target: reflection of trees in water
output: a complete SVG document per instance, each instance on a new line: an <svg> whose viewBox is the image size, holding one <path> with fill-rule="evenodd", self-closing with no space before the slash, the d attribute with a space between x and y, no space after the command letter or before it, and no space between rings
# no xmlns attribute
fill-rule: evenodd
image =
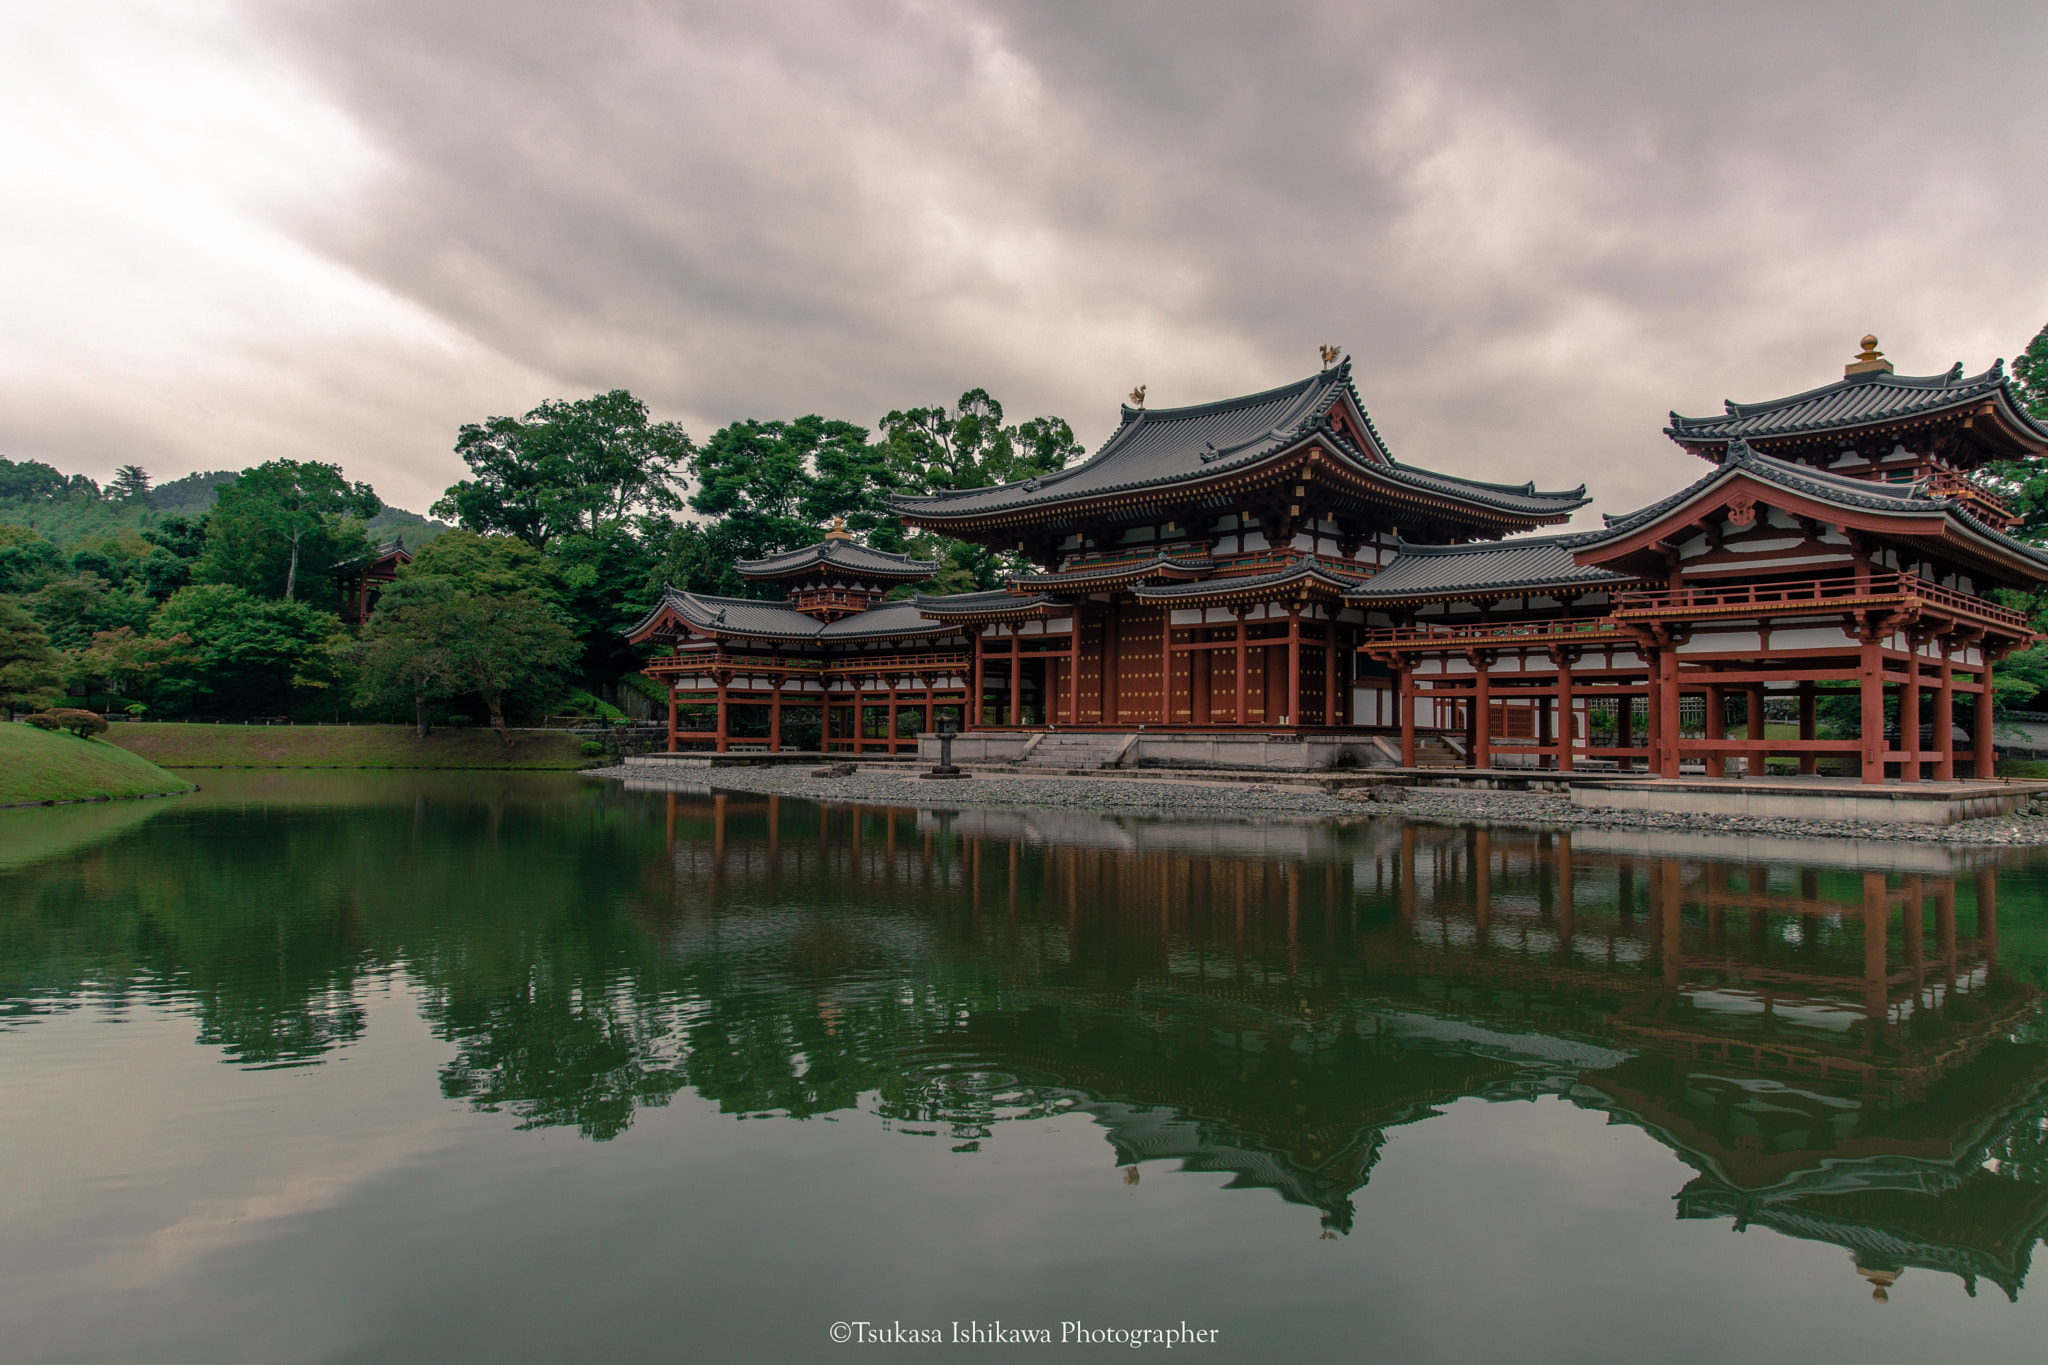
<svg viewBox="0 0 2048 1365"><path fill-rule="evenodd" d="M1008 1122L1079 1109L1104 1127L1120 1163L1171 1158L1317 1208L1326 1229L1345 1230L1391 1126L1424 1120L1455 1099L1561 1094L1649 1130L1697 1168L1681 1212L1770 1225L1850 1246L1873 1276L1927 1264L2017 1287L2035 1231L2031 1199L2003 1198L2019 1220L1971 1237L1965 1225L1990 1191L2048 1187L2041 1085L2048 1072L2029 985L2048 959L2038 915L1998 917L1988 879L1636 853L1551 835L1376 823L1345 827L1150 824L1071 816L831 810L755 798L627 798L606 787L500 783L483 802L440 790L431 799L244 812L192 807L73 856L0 873L0 987L16 1011L138 999L195 1012L200 1040L245 1066L308 1062L360 1036L359 979L402 969L452 1055L442 1089L472 1105L606 1140L686 1088L732 1115L810 1117L866 1106L897 1131L972 1151Z"/></svg>

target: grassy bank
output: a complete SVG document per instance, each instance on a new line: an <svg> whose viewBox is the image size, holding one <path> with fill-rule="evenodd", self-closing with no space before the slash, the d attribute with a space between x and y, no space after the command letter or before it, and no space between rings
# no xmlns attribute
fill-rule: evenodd
<svg viewBox="0 0 2048 1365"><path fill-rule="evenodd" d="M409 726L259 726L152 723L112 725L105 739L166 768L270 767L404 769L577 769L591 761L582 754L580 738L562 732L514 731L509 748L489 729L436 729L420 740Z"/></svg>
<svg viewBox="0 0 2048 1365"><path fill-rule="evenodd" d="M16 805L29 802L90 800L189 791L192 784L128 750L99 740L83 740L66 733L51 733L23 724L0 724L0 805Z"/></svg>

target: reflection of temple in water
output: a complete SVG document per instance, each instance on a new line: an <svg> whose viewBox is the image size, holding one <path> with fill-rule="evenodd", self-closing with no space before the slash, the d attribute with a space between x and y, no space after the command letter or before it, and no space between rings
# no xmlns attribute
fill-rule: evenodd
<svg viewBox="0 0 2048 1365"><path fill-rule="evenodd" d="M1995 853L1930 845L1789 847L1715 838L1551 833L1405 824L1171 824L1070 813L858 809L709 794L669 797L675 900L650 927L683 941L697 918L741 913L780 881L820 877L853 904L887 907L893 950L956 964L988 993L928 1031L919 1045L966 1064L1035 1079L1102 1123L1121 1164L1168 1157L1319 1209L1324 1228L1348 1231L1389 1129L1430 1117L1450 1101L1556 1095L1648 1132L1698 1172L1676 1196L1679 1217L1727 1219L1845 1248L1878 1295L1909 1267L1944 1271L2017 1294L2048 1221L2043 1126L2048 1110L2048 1050L2030 1038L2037 992L1999 966Z"/></svg>

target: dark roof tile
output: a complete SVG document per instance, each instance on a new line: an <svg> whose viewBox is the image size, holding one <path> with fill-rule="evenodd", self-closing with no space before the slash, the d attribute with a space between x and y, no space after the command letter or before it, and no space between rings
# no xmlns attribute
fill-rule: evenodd
<svg viewBox="0 0 2048 1365"><path fill-rule="evenodd" d="M1402 544L1395 559L1366 582L1346 594L1349 600L1360 604L1418 597L1449 596L1521 588L1536 591L1547 589L1600 590L1634 583L1640 580L1603 569L1578 565L1572 552L1585 538L1582 533L1444 546Z"/></svg>
<svg viewBox="0 0 2048 1365"><path fill-rule="evenodd" d="M1170 409L1123 408L1120 427L1089 460L1070 468L1010 484L921 496L894 496L888 503L904 516L937 520L964 518L1192 480L1261 460L1306 438L1345 395L1366 422L1367 447L1325 433L1354 462L1396 483L1515 513L1558 517L1585 503L1583 486L1570 492L1538 492L1532 485L1508 486L1462 479L1394 461L1356 396L1348 358L1331 369L1280 388L1203 405Z"/></svg>

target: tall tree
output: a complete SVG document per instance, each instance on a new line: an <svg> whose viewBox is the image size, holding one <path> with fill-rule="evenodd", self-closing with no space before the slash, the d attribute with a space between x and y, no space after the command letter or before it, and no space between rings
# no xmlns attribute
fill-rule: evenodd
<svg viewBox="0 0 2048 1365"><path fill-rule="evenodd" d="M381 511L381 502L367 483L346 481L338 465L277 459L243 472L233 483L219 488L218 504L209 519L207 555L201 577L254 590L280 550L284 559L283 599L294 601L302 553L316 543L330 563L365 540L359 529L351 537L343 524L349 516L366 521Z"/></svg>
<svg viewBox="0 0 2048 1365"><path fill-rule="evenodd" d="M0 706L11 718L15 711L44 709L61 695L61 655L51 647L39 622L13 598L0 597Z"/></svg>
<svg viewBox="0 0 2048 1365"><path fill-rule="evenodd" d="M541 605L517 598L457 594L442 603L421 608L428 619L423 628L446 648L450 673L462 689L479 694L505 747L511 745L505 716L508 701L517 696L539 697L554 689L577 657L579 645L567 626Z"/></svg>
<svg viewBox="0 0 2048 1365"><path fill-rule="evenodd" d="M2013 362L2012 373L2018 393L2029 413L2037 419L2048 421L2048 326L2044 326L2034 337L2028 346Z"/></svg>
<svg viewBox="0 0 2048 1365"><path fill-rule="evenodd" d="M520 417L494 417L461 427L455 448L474 476L451 486L430 510L476 532L516 535L543 552L559 536L578 533L600 535L605 524L622 522L633 514L670 510L680 505L680 470L694 447L679 423L651 421L646 405L623 389L571 402L549 400Z"/></svg>
<svg viewBox="0 0 2048 1365"><path fill-rule="evenodd" d="M149 649L163 665L154 682L154 697L171 710L208 710L234 714L286 712L306 691L332 685L330 645L340 630L338 618L302 603L267 600L228 584L202 584L180 590L148 620Z"/></svg>
<svg viewBox="0 0 2048 1365"><path fill-rule="evenodd" d="M108 497L124 502L139 503L146 507L153 505L150 497L151 479L142 467L135 465L124 465L119 468L105 491Z"/></svg>
<svg viewBox="0 0 2048 1365"><path fill-rule="evenodd" d="M696 484L688 506L718 523L722 545L737 558L757 557L813 542L834 517L844 517L849 529L883 549L901 543L900 528L883 501L898 485L886 449L869 445L865 428L813 414L787 421L739 420L719 430L692 457L690 468Z"/></svg>
<svg viewBox="0 0 2048 1365"><path fill-rule="evenodd" d="M429 703L458 689L444 608L457 591L449 578L427 575L408 575L386 588L359 639L348 646L359 672L355 697L359 705L380 710L409 701L412 706L417 737L424 738L429 731Z"/></svg>
<svg viewBox="0 0 2048 1365"><path fill-rule="evenodd" d="M1083 453L1067 421L1047 415L1005 427L1003 406L983 388L964 392L952 410L942 406L892 411L882 419L883 442L894 478L905 492L932 493L1014 482L1058 470ZM1012 565L1003 557L978 546L926 532L908 540L903 547L911 553L931 557L943 565L932 580L932 590L946 593L994 588Z"/></svg>
<svg viewBox="0 0 2048 1365"><path fill-rule="evenodd" d="M985 390L979 388L966 391L951 410L942 406L892 411L882 419L881 428L899 479L910 489L920 492L938 492L1013 482L1059 469L1082 452L1068 423L1056 417L1042 417L1005 427L1003 406Z"/></svg>

